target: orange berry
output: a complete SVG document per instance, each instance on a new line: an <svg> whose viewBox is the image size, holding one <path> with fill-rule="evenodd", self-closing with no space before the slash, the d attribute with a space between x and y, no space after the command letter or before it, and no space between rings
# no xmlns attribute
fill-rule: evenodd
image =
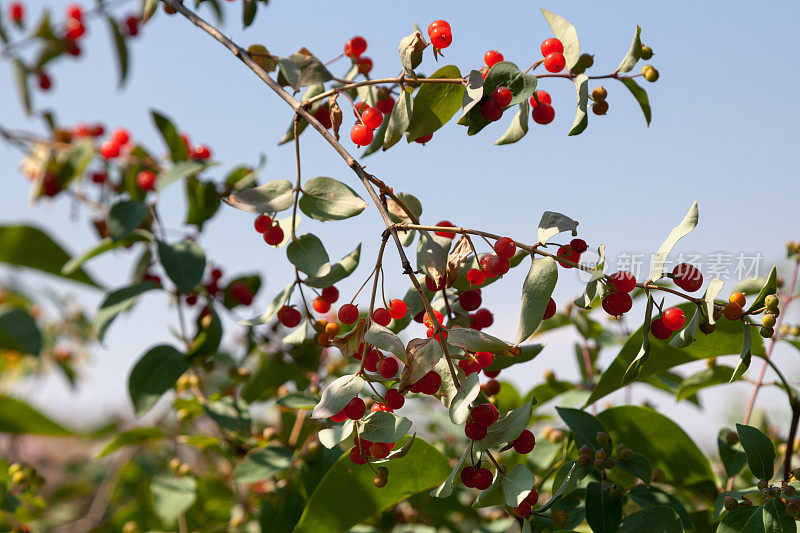
<svg viewBox="0 0 800 533"><path fill-rule="evenodd" d="M741 308L745 307L746 299L743 293L739 292L733 292L729 297L729 302L738 304L737 305Z"/></svg>
<svg viewBox="0 0 800 533"><path fill-rule="evenodd" d="M737 320L741 318L742 314L742 307L737 303L732 301L728 304L727 304L722 314L729 320ZM736 294L742 294L740 293L733 293Z"/></svg>

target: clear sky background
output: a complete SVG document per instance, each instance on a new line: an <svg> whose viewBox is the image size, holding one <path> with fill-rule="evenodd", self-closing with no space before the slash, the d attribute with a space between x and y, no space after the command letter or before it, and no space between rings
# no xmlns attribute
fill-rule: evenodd
<svg viewBox="0 0 800 533"><path fill-rule="evenodd" d="M401 191L411 192L423 201L423 223L445 220L533 242L542 211L560 211L580 221L580 234L592 247L603 242L612 261L620 252L651 254L697 198L700 206L700 225L674 252L763 255L763 268L783 258L785 240L799 238L800 216L794 204L799 160L795 122L800 110L795 39L800 4L778 1L757 9L720 1L699 3L573 2L551 5L523 2L482 3L406 1L402 4L273 0L249 30L240 30L240 5L225 2L226 32L242 45L264 43L272 53L286 56L305 46L325 61L339 54L346 39L358 33L367 39L376 77L398 73L397 43L418 22L423 29L435 18L450 21L455 39L438 66L454 63L464 72L480 67L485 50L497 49L523 69L539 58L540 41L552 35L538 7L559 12L577 27L583 51L596 54L592 74L612 73L627 50L636 25L642 25L642 40L653 48L661 79L647 87L654 113L648 129L636 102L622 85L605 79L610 109L606 117L591 116L588 131L577 137L566 136L574 116L574 88L563 79L542 80L540 87L551 93L557 117L549 127L536 126L517 144L499 147L491 143L504 132L512 114L471 138L454 121L438 132L428 146L401 144L365 160L367 169ZM224 48L180 17L159 15L132 44L132 76L124 90L117 90L115 65L105 25L93 21L80 60L62 60L51 70L55 90L35 96L37 108L54 108L61 124L102 121L109 127L125 126L145 145L162 147L149 115L151 108L165 112L197 142L207 143L221 164L213 171L217 177L239 163L256 164L262 152L268 160L261 180L294 176L293 148L276 146L291 119L286 106ZM153 343L171 341L168 327L175 315L160 296L145 295L133 312L116 320L103 347L96 348L78 391L70 391L60 377L27 383L17 392L62 420L87 423L115 413L130 416L126 390L128 368ZM267 247L252 228L250 215L223 206L201 239L211 261L220 261L230 274L259 270L267 281L251 311L255 315L291 279L284 253ZM31 209L27 204L28 182L18 173L19 152L0 143L0 168L5 192L0 196L1 222L31 222L48 228L73 253L89 248L95 240L85 211L73 217L70 201L63 199ZM750 387L743 384L704 394L705 412L639 385L634 390L635 400L649 399L709 445L722 423L740 418ZM373 207L353 220L324 224L304 219L300 228L322 237L332 258L340 258L362 241L362 267L339 287L343 295L352 294L372 266L383 225ZM554 368L559 376L573 376L572 331L549 335L544 353L510 377L524 390L540 380L543 369ZM484 292L484 303L496 313L492 334L512 338L515 332L524 267ZM328 174L347 183L366 197L344 162L312 131L302 136L304 178ZM0 123L15 129L43 130L20 112L9 62L0 66L0 91L6 96L0 110ZM92 261L88 268L110 287L127 284L131 256L121 253ZM180 237L183 188L175 185L166 192L161 210L174 238ZM394 253L388 252L387 292L400 297L407 289ZM583 290L576 274L562 275L554 297L561 305ZM103 295L71 285L55 284L95 309ZM797 379L797 352L778 350L774 357ZM438 67L428 53L419 71L430 74ZM785 408L768 408L774 418L787 420ZM770 391L762 395L762 407L779 398ZM348 68L343 60L330 68L340 76ZM61 14L67 2L45 2ZM138 2L131 2L117 12L135 11ZM32 285L41 278L26 274L22 279ZM345 132L352 124L351 113L345 111ZM29 11L37 11L45 3L31 1Z"/></svg>

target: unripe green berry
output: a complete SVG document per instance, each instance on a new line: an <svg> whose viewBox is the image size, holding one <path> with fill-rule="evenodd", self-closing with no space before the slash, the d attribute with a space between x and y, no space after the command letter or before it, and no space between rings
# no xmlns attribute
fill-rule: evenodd
<svg viewBox="0 0 800 533"><path fill-rule="evenodd" d="M641 48L641 52L640 55L641 59L646 60L647 60L651 59L653 55L654 55L652 49L648 46L644 46L644 44Z"/></svg>
<svg viewBox="0 0 800 533"><path fill-rule="evenodd" d="M603 100L604 101L595 102L592 106L592 110L595 115L601 116L606 114L608 110L609 106L608 102Z"/></svg>
<svg viewBox="0 0 800 533"><path fill-rule="evenodd" d="M26 480L26 473L23 471L16 471L11 477L12 484L17 485L21 484L22 483Z"/></svg>
<svg viewBox="0 0 800 533"><path fill-rule="evenodd" d="M633 458L633 454L632 450L626 448L626 449L623 450L619 452L618 457L619 460L623 460L628 461L632 459Z"/></svg>
<svg viewBox="0 0 800 533"><path fill-rule="evenodd" d="M596 435L596 441L599 445L604 447L608 445L610 441L610 438L608 434L604 432L598 432Z"/></svg>
<svg viewBox="0 0 800 533"><path fill-rule="evenodd" d="M765 314L762 318L762 325L766 328L773 328L776 322L776 318L775 315L771 314Z"/></svg>
<svg viewBox="0 0 800 533"><path fill-rule="evenodd" d="M757 488L760 490L762 490L768 487L768 482L765 480L759 480L757 484Z"/></svg>
<svg viewBox="0 0 800 533"><path fill-rule="evenodd" d="M654 67L650 67L644 74L645 79L649 82L653 83L659 79L659 72Z"/></svg>
<svg viewBox="0 0 800 533"><path fill-rule="evenodd" d="M724 500L724 506L728 511L732 511L736 509L737 508L739 503L737 499L731 496L726 496Z"/></svg>
<svg viewBox="0 0 800 533"><path fill-rule="evenodd" d="M791 497L795 496L797 491L796 491L795 487L785 482L782 482L782 487L781 487L783 492L786 497Z"/></svg>
<svg viewBox="0 0 800 533"><path fill-rule="evenodd" d="M583 467L588 467L591 463L592 465L592 459L590 455L580 455L577 461L579 465Z"/></svg>
<svg viewBox="0 0 800 533"><path fill-rule="evenodd" d="M12 476L16 473L21 471L25 468L19 463L12 463L8 468L8 473L11 477Z"/></svg>
<svg viewBox="0 0 800 533"><path fill-rule="evenodd" d="M605 465L606 469L612 469L616 466L616 462L614 459L610 458L605 460Z"/></svg>
<svg viewBox="0 0 800 533"><path fill-rule="evenodd" d="M773 328L769 327L769 328L765 327L760 329L760 333L762 337L768 339L773 337L775 332Z"/></svg>
<svg viewBox="0 0 800 533"><path fill-rule="evenodd" d="M584 53L579 58L578 63L585 69L592 67L594 63L594 60L592 55Z"/></svg>
<svg viewBox="0 0 800 533"><path fill-rule="evenodd" d="M796 326L794 326L790 328L790 334L793 336L800 336L800 327Z"/></svg>
<svg viewBox="0 0 800 533"><path fill-rule="evenodd" d="M568 518L567 512L563 509L555 509L552 515L553 525L558 528L563 528L567 524Z"/></svg>
<svg viewBox="0 0 800 533"><path fill-rule="evenodd" d="M552 369L548 369L544 371L543 375L544 379L547 383L551 383L551 384L556 382L556 377L554 372Z"/></svg>
<svg viewBox="0 0 800 533"><path fill-rule="evenodd" d="M772 294L766 296L764 303L767 308L771 310L771 309L775 309L777 308L779 304L779 300L777 296Z"/></svg>
<svg viewBox="0 0 800 533"><path fill-rule="evenodd" d="M587 456L591 456L593 452L593 451L589 446L585 445L578 450L579 455L581 456L585 455Z"/></svg>
<svg viewBox="0 0 800 533"><path fill-rule="evenodd" d="M178 474L182 476L183 476L187 475L191 473L191 466L187 463L182 463L179 468L178 470Z"/></svg>
<svg viewBox="0 0 800 533"><path fill-rule="evenodd" d="M381 466L376 471L375 477L373 479L373 483L375 487L379 488L383 488L387 484L388 480L388 468Z"/></svg>
<svg viewBox="0 0 800 533"><path fill-rule="evenodd" d="M595 88L592 92L592 99L596 101L604 101L607 97L607 90L602 86L600 86Z"/></svg>
<svg viewBox="0 0 800 533"><path fill-rule="evenodd" d="M600 449L595 452L595 459L599 459L604 460L608 457L607 453L605 449Z"/></svg>
<svg viewBox="0 0 800 533"><path fill-rule="evenodd" d="M606 466L606 462L602 459L596 459L593 464L596 469L600 470L604 470Z"/></svg>

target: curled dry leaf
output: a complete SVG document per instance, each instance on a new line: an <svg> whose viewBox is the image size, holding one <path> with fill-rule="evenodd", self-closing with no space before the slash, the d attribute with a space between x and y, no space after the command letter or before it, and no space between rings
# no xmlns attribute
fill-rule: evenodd
<svg viewBox="0 0 800 533"><path fill-rule="evenodd" d="M413 70L421 63L423 51L427 45L420 31L416 31L400 40L399 48L399 52L402 66L405 74L416 79L417 77Z"/></svg>
<svg viewBox="0 0 800 533"><path fill-rule="evenodd" d="M447 285L451 286L457 276L459 264L469 257L473 250L468 237L466 235L462 235L456 245L451 251L448 256L446 273L447 279Z"/></svg>
<svg viewBox="0 0 800 533"><path fill-rule="evenodd" d="M398 386L399 391L403 393L410 389L413 384L421 378L428 372L433 369L442 355L441 347L438 341L433 338L426 339L412 339L408 344L406 348L406 364Z"/></svg>
<svg viewBox="0 0 800 533"><path fill-rule="evenodd" d="M364 318L360 318L359 320L352 330L346 334L340 337L334 337L331 341L332 345L338 348L344 357L348 358L358 351L359 346L364 336L367 326Z"/></svg>
<svg viewBox="0 0 800 533"><path fill-rule="evenodd" d="M342 111L337 101L338 93L334 93L329 97L328 102L330 118L334 136L337 141L339 140L339 130L341 126L343 117Z"/></svg>

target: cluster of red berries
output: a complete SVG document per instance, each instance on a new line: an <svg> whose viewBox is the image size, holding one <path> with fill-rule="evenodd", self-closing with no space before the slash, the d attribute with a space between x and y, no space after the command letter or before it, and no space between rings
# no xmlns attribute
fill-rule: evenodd
<svg viewBox="0 0 800 533"><path fill-rule="evenodd" d="M73 135L78 138L90 138L88 137L96 138L104 135L105 131L104 125L100 123L96 123L90 126L83 122L79 122L72 130Z"/></svg>
<svg viewBox="0 0 800 533"><path fill-rule="evenodd" d="M439 50L444 49L450 46L452 42L452 34L450 24L443 20L436 20L429 25L427 32L431 42L435 48Z"/></svg>
<svg viewBox="0 0 800 533"><path fill-rule="evenodd" d="M374 135L374 130L381 126L383 119L383 114L379 109L370 106L365 102L361 102L356 105L356 112L357 121L351 130L350 136L352 141L359 146L364 146L368 145L373 141Z"/></svg>
<svg viewBox="0 0 800 533"><path fill-rule="evenodd" d="M374 310L372 316L373 321L382 326L385 327L389 325L392 319L397 320L403 319L407 313L407 305L402 299L395 299L390 301L388 309L382 307Z"/></svg>
<svg viewBox="0 0 800 533"><path fill-rule="evenodd" d="M123 128L117 128L112 133L110 139L101 144L99 150L101 156L105 159L114 159L118 157L123 153L127 153L131 148L129 132Z"/></svg>
<svg viewBox="0 0 800 533"><path fill-rule="evenodd" d="M538 502L539 496L537 490L534 488L532 488L528 495L524 499L517 507L513 507L512 511L514 515L520 518L526 518L530 515L532 511L532 507Z"/></svg>
<svg viewBox="0 0 800 533"><path fill-rule="evenodd" d="M366 75L372 70L373 64L372 60L369 57L361 55L367 50L367 42L362 36L354 36L345 43L344 48L344 54L352 59L353 63L357 65L359 73Z"/></svg>
<svg viewBox="0 0 800 533"><path fill-rule="evenodd" d="M399 362L394 356L387 356L373 347L365 346L369 348L364 354L365 345L363 342L359 345L359 349L352 356L358 360L363 360L363 368L368 372L380 374L383 378L388 380L396 377L399 370Z"/></svg>
<svg viewBox="0 0 800 533"><path fill-rule="evenodd" d="M254 227L257 232L262 234L265 242L270 245L276 246L283 242L285 234L283 230L273 218L265 214L262 214L257 216L254 222Z"/></svg>
<svg viewBox="0 0 800 533"><path fill-rule="evenodd" d="M17 26L21 26L24 24L25 12L25 7L23 3L18 1L10 2L8 10L9 17Z"/></svg>
<svg viewBox="0 0 800 533"><path fill-rule="evenodd" d="M699 269L692 265L687 263L680 263L673 268L672 275L672 279L677 286L688 292L694 292L700 289L703 284L703 276Z"/></svg>
<svg viewBox="0 0 800 533"><path fill-rule="evenodd" d="M194 160L201 161L209 160L211 157L211 150L205 145L199 144L192 147L188 136L186 133L180 135L189 157Z"/></svg>
<svg viewBox="0 0 800 533"><path fill-rule="evenodd" d="M484 369L488 368L493 363L494 355L490 352L477 352L473 354L467 354L468 359L462 359L458 361L458 366L462 368L467 376L473 373L477 373ZM495 375L489 377L494 377L498 374L491 373Z"/></svg>
<svg viewBox="0 0 800 533"><path fill-rule="evenodd" d="M350 458L353 463L360 465L366 464L368 457L373 457L378 460L386 458L394 447L394 443L373 442L362 438L360 439L354 434L354 446L350 452Z"/></svg>
<svg viewBox="0 0 800 533"><path fill-rule="evenodd" d="M532 95L529 100L530 105L532 109L532 118L537 124L544 125L551 123L554 119L555 113L552 103L551 96L546 91L538 90L535 96Z"/></svg>
<svg viewBox="0 0 800 533"><path fill-rule="evenodd" d="M476 468L473 466L468 465L462 469L460 476L461 480L465 487L471 488L475 488L479 490L486 490L491 486L493 479L492 473L489 469L481 467Z"/></svg>
<svg viewBox="0 0 800 533"><path fill-rule="evenodd" d="M470 418L466 423L464 431L467 438L475 441L479 441L486 437L488 428L496 422L499 417L499 413L496 407L490 403L485 403L474 406L470 412Z"/></svg>
<svg viewBox="0 0 800 533"><path fill-rule="evenodd" d="M434 395L438 392L442 382L441 376L435 371L431 370L411 386L410 392L428 395Z"/></svg>
<svg viewBox="0 0 800 533"><path fill-rule="evenodd" d="M489 122L493 122L501 119L504 109L510 104L513 96L509 88L504 86L499 86L493 90L489 97L485 98L481 105L480 111L483 118Z"/></svg>
<svg viewBox="0 0 800 533"><path fill-rule="evenodd" d="M661 316L655 319L651 323L650 330L654 337L663 340L669 338L672 333L682 328L685 324L685 313L679 308L673 307L664 311Z"/></svg>
<svg viewBox="0 0 800 533"><path fill-rule="evenodd" d="M569 244L560 246L557 251L557 256L562 259L575 263L579 263L581 254L588 249L588 245L584 240L577 238L571 240ZM559 262L560 265L565 268L572 268L574 266Z"/></svg>
<svg viewBox="0 0 800 533"><path fill-rule="evenodd" d="M540 49L543 57L543 61L545 69L552 73L557 73L563 70L566 65L566 60L563 54L564 50L564 46L560 40L556 38L549 38L542 42Z"/></svg>
<svg viewBox="0 0 800 533"><path fill-rule="evenodd" d="M288 328L294 328L302 321L302 314L294 307L285 305L278 310L277 317L279 322Z"/></svg>
<svg viewBox="0 0 800 533"><path fill-rule="evenodd" d="M613 291L604 298L602 302L603 309L609 314L613 316L619 316L629 311L632 307L632 299L629 293L636 287L636 280L633 274L627 271L619 271L609 276L607 287Z"/></svg>

